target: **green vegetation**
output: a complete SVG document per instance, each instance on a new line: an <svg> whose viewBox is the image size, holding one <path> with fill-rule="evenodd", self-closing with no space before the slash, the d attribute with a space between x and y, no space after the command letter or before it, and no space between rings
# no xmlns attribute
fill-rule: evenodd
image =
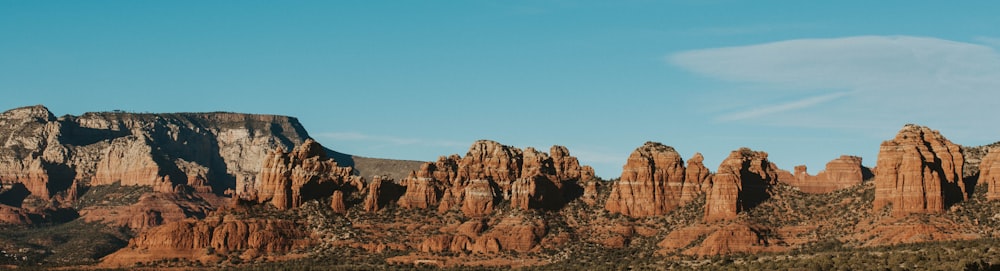
<svg viewBox="0 0 1000 271"><path fill-rule="evenodd" d="M856 241L846 241L838 237L866 228L863 224L884 219L885 213L871 213L874 186L871 182L826 194L808 194L781 183L771 188L775 196L752 209L740 214L739 220L760 227L765 238L779 238L773 230L788 226L817 227L805 232L813 242L782 253L741 254L705 257L658 254L658 243L674 230L699 223L704 213L705 194L665 215L646 218L632 218L606 212L603 207L608 195L607 182L601 181L596 205L590 206L578 200L568 203L562 210L520 210L503 203L496 207L496 214L544 220L548 236L568 236L569 242L557 246L542 244L541 251L526 253L508 251L489 256L460 252L445 252L433 254L438 257L460 256L475 260L528 258L547 263L539 266L515 268L521 270L994 270L1000 268L1000 240L989 238L967 241L934 242L875 247L864 247ZM361 210L363 193L352 193L345 199L350 207L346 215L333 213L329 207L329 199L307 201L299 209L283 211L266 204L249 204L225 211L230 215L245 218L265 218L303 221L318 245L307 250L308 257L280 262L267 262L266 258L245 260L236 253L217 263L203 263L174 258L145 263L134 268L153 270L168 267L190 267L194 270L507 270L511 267L460 266L443 268L434 266L391 263L391 258L410 254L412 249L387 248L381 252L375 253L360 247L342 244L414 244L414 239L441 234L437 229L426 230L421 224L456 225L469 220L455 211L440 213L435 209L403 209L392 203L373 213ZM17 265L30 270L48 267L94 264L97 259L126 245L130 232L77 220L62 225L26 227L0 227L0 243L6 254L0 257L0 265ZM985 186L979 186L968 200L954 205L941 217L966 225L976 225L985 237L1000 227L1000 202L985 200ZM82 206L133 204L148 188L113 185L92 187L80 200ZM591 235L600 232L580 231L589 220L609 225L625 225L645 229L645 233L624 236L626 248L609 248L590 241ZM925 216L915 216L909 220L934 219ZM694 242L699 245L705 236Z"/></svg>
<svg viewBox="0 0 1000 271"><path fill-rule="evenodd" d="M122 186L119 181L109 185L101 185L93 186L88 188L74 205L75 208L79 210L87 207L98 206L124 206L134 204L138 202L142 195L153 192L152 187L146 186Z"/></svg>
<svg viewBox="0 0 1000 271"><path fill-rule="evenodd" d="M80 265L95 264L99 258L111 253L125 246L131 237L127 229L115 229L99 223L87 223L79 219L67 223L51 226L30 227L24 226L0 226L0 232L5 233L0 236L0 265L38 266L36 265L57 266Z"/></svg>

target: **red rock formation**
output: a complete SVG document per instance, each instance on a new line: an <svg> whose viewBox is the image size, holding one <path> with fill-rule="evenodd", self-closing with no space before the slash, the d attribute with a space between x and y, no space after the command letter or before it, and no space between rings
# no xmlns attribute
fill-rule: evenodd
<svg viewBox="0 0 1000 271"><path fill-rule="evenodd" d="M699 153L695 155L690 164L693 168L690 174L686 173L683 160L677 152L671 147L653 142L647 142L632 153L623 169L620 180L612 184L611 194L606 202L605 209L611 212L615 212L634 217L644 217L665 214L689 202L702 193L703 185L707 182L709 174L701 163L703 159ZM689 174L691 179L687 180Z"/></svg>
<svg viewBox="0 0 1000 271"><path fill-rule="evenodd" d="M0 204L0 225L5 224L24 225L29 224L33 224L34 222L30 217L30 213L25 210L21 208L10 206L4 204Z"/></svg>
<svg viewBox="0 0 1000 271"><path fill-rule="evenodd" d="M863 174L862 157L844 155L827 163L826 169L820 172L815 176L810 176L805 165L795 166L794 178L781 178L782 181L792 186L799 188L803 192L816 194L832 192L841 189L861 184L864 178Z"/></svg>
<svg viewBox="0 0 1000 271"><path fill-rule="evenodd" d="M594 177L594 171L592 167L588 166L581 166L581 165L576 157L571 156L569 150L563 146L556 145L551 147L549 153L551 156L554 173L557 180L565 181L574 180L587 180Z"/></svg>
<svg viewBox="0 0 1000 271"><path fill-rule="evenodd" d="M901 216L912 213L943 213L946 203L967 199L967 192L962 178L963 158L959 146L944 138L938 131L920 126L908 124L904 126L893 140L882 142L875 171L875 198L873 206L876 211L891 205L893 216Z"/></svg>
<svg viewBox="0 0 1000 271"><path fill-rule="evenodd" d="M624 167L620 180L612 185L611 194L606 203L605 207L608 211L621 213L628 216L641 217L656 215L661 215L674 209L680 204L681 188L684 182L684 166L682 158L672 147L653 142L647 142L632 153Z"/></svg>
<svg viewBox="0 0 1000 271"><path fill-rule="evenodd" d="M1000 199L1000 148L991 148L980 164L980 174L978 183L981 185L985 184L988 188L986 197L991 200L995 200Z"/></svg>
<svg viewBox="0 0 1000 271"><path fill-rule="evenodd" d="M711 174L708 168L703 165L704 158L701 153L695 153L687 162L685 181L682 190L680 202L683 204L692 201L700 195L708 192L711 187Z"/></svg>
<svg viewBox="0 0 1000 271"><path fill-rule="evenodd" d="M457 230L458 233L466 236L473 237L478 237L485 229L485 223L481 220L477 220L473 219L465 222L460 225Z"/></svg>
<svg viewBox="0 0 1000 271"><path fill-rule="evenodd" d="M512 207L523 209L530 209L536 199L533 198L539 191L537 184L539 181L533 178L521 178L514 182L511 187L510 203Z"/></svg>
<svg viewBox="0 0 1000 271"><path fill-rule="evenodd" d="M507 251L528 252L537 248L542 238L547 232L544 221L538 220L533 220L515 216L513 217L505 217L496 225L479 237L473 246L472 251L485 253L496 252L503 250Z"/></svg>
<svg viewBox="0 0 1000 271"><path fill-rule="evenodd" d="M460 235L452 237L452 242L450 247L450 251L456 252L465 251L469 251L473 250L474 240L472 237Z"/></svg>
<svg viewBox="0 0 1000 271"><path fill-rule="evenodd" d="M450 250L452 242L453 236L451 235L437 235L426 238L420 245L418 249L423 252L442 252Z"/></svg>
<svg viewBox="0 0 1000 271"><path fill-rule="evenodd" d="M435 179L436 163L426 163L421 166L420 171L413 172L403 181L403 185L406 186L406 190L402 197L398 201L399 206L405 208L418 208L425 209L438 205L440 191L439 186L444 185ZM446 173L445 176L451 175Z"/></svg>
<svg viewBox="0 0 1000 271"><path fill-rule="evenodd" d="M467 154L461 159L457 172L457 178L461 180L489 180L498 184L501 188L505 190L509 189L510 184L520 176L522 165L522 151L516 148L503 145L494 141L484 140L478 140L470 148Z"/></svg>
<svg viewBox="0 0 1000 271"><path fill-rule="evenodd" d="M732 152L727 159L722 162L716 174L712 177L713 185L707 196L704 219L707 222L735 219L738 212L751 208L770 196L767 189L778 181L779 169L772 163L768 161L766 152L754 151L747 148L742 148Z"/></svg>
<svg viewBox="0 0 1000 271"><path fill-rule="evenodd" d="M469 252L485 254L491 254L503 251L532 252L540 249L542 238L548 233L544 221L537 219L530 219L520 216L510 216L503 219L484 233L485 223L480 220L471 220L461 224L456 230L448 230L447 233L432 235L422 239L420 243L414 246L424 252Z"/></svg>
<svg viewBox="0 0 1000 271"><path fill-rule="evenodd" d="M455 154L449 156L440 156L437 162L433 163L433 166L428 165L428 169L434 169L423 174L423 170L417 172L415 177L421 177L432 178L438 181L443 182L448 185L455 185L459 163L462 159L459 155Z"/></svg>
<svg viewBox="0 0 1000 271"><path fill-rule="evenodd" d="M547 154L528 147L522 153L522 167L520 176L514 182L511 186L509 193L511 206L521 209L527 209L547 207L554 208L558 206L545 206L546 203L558 204L563 202L560 191L562 184L562 180L557 177L552 158Z"/></svg>
<svg viewBox="0 0 1000 271"><path fill-rule="evenodd" d="M471 251L475 253L489 254L493 254L501 251L501 246L499 240L495 238L491 237L483 237L476 240L472 246Z"/></svg>
<svg viewBox="0 0 1000 271"><path fill-rule="evenodd" d="M288 209L297 207L307 200L331 196L336 188L349 185L357 185L349 183L355 179L350 178L352 169L348 167L339 167L335 161L327 157L325 150L321 145L311 139L307 139L306 142L287 153L277 149L265 158L260 173L257 178L258 187L240 196L241 198L262 203L268 202L280 209Z"/></svg>
<svg viewBox="0 0 1000 271"><path fill-rule="evenodd" d="M370 184L368 184L368 191L364 201L364 210L368 212L376 212L383 209L390 202L399 197L397 186L393 182L392 180L382 176L375 176Z"/></svg>
<svg viewBox="0 0 1000 271"><path fill-rule="evenodd" d="M523 150L487 140L481 140L474 143L464 157L453 155L449 157L441 157L437 162L424 164L419 171L413 172L403 183L408 189L398 203L405 208L430 208L437 203L439 212L445 212L457 207L467 214L483 215L493 211L494 205L505 200L510 200L513 207L523 209L545 208L556 209L565 204L564 194L568 184L572 182L577 190L579 185L575 183L583 178L589 179L593 177L593 169L587 166L580 166L577 158L571 156L564 146L553 146L554 157L529 147Z"/></svg>
<svg viewBox="0 0 1000 271"><path fill-rule="evenodd" d="M338 190L333 192L333 194L331 197L331 208L333 212L340 214L346 214L346 206L344 200L344 195L342 191Z"/></svg>
<svg viewBox="0 0 1000 271"><path fill-rule="evenodd" d="M488 215L493 212L497 198L497 191L491 184L489 181L481 179L474 179L469 181L468 185L464 189L461 210L466 216L473 217L480 217Z"/></svg>
<svg viewBox="0 0 1000 271"><path fill-rule="evenodd" d="M181 258L197 259L206 255L206 249L211 249L207 254L225 255L231 251L247 251L256 254L281 254L307 246L311 242L302 226L293 221L264 219L240 219L230 216L213 216L201 220L189 219L167 224L142 232L130 241L127 247L104 258L103 261L107 264L122 266L128 266L134 263L160 259Z"/></svg>
<svg viewBox="0 0 1000 271"><path fill-rule="evenodd" d="M598 190L598 181L594 180L590 180L585 182L582 196L580 198L584 203L590 206L597 204Z"/></svg>

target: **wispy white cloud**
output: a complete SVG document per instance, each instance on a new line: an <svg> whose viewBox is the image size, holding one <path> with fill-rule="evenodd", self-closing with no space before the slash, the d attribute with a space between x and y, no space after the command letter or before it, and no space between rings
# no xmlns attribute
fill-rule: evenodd
<svg viewBox="0 0 1000 271"><path fill-rule="evenodd" d="M839 92L835 93L817 96L780 104L766 106L724 115L719 117L718 120L725 121L733 121L754 118L768 115L778 113L815 106L844 96L848 94L848 92Z"/></svg>
<svg viewBox="0 0 1000 271"><path fill-rule="evenodd" d="M986 45L923 37L901 36L857 36L831 39L801 39L734 47L702 49L675 53L667 57L670 63L696 73L726 81L750 83L757 86L756 91L730 92L725 94L729 98L752 101L751 105L730 109L716 116L719 121L749 121L787 125L833 126L851 122L851 126L866 127L887 126L895 128L903 123L914 122L930 125L937 123L958 127L994 122L987 109L1000 107L1000 53ZM810 97L797 100L773 102L780 97Z"/></svg>
<svg viewBox="0 0 1000 271"><path fill-rule="evenodd" d="M460 147L468 144L455 141L441 140L431 140L380 135L373 135L356 132L326 132L314 135L319 138L341 141L361 141L387 143L397 145L414 145L436 147Z"/></svg>
<svg viewBox="0 0 1000 271"><path fill-rule="evenodd" d="M827 88L831 87L850 88L870 88L896 86L922 86L928 83L935 85L948 81L943 79L981 80L1000 71L1000 57L994 49L986 46L931 38L900 36L862 36L834 39L801 39L746 46L697 50L678 53L669 57L670 62L691 71L726 80L784 84L799 87Z"/></svg>

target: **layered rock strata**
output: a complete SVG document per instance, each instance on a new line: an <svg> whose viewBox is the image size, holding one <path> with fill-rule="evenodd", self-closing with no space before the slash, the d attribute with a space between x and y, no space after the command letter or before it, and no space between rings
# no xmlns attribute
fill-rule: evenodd
<svg viewBox="0 0 1000 271"><path fill-rule="evenodd" d="M80 116L65 116L57 118L43 106L32 106L9 110L0 115L0 184L7 186L20 184L27 188L31 197L47 200L57 196L63 200L74 199L76 193L70 187L83 188L89 186L113 184L150 186L161 192L174 191L177 185L189 186L200 192L212 192L219 194L231 191L241 195L246 187L255 187L263 162L269 151L279 147L289 149L304 142L308 136L295 118L279 116L226 113L198 113L148 114L116 112L86 113Z"/></svg>
<svg viewBox="0 0 1000 271"><path fill-rule="evenodd" d="M692 200L702 193L704 184L708 182L710 174L702 164L703 158L700 154L696 154L688 164L691 169L690 175L686 170L684 162L678 153L671 147L655 142L647 142L632 153L624 166L620 180L612 184L611 193L605 205L606 210L634 217L644 217L664 214L677 208Z"/></svg>
<svg viewBox="0 0 1000 271"><path fill-rule="evenodd" d="M964 200L968 197L962 173L964 160L959 146L948 140L937 131L926 127L909 124L901 129L894 139L882 142L875 171L875 199L873 203L874 211L891 205L893 216L901 216L913 213L939 213L944 211L946 206L952 203Z"/></svg>
<svg viewBox="0 0 1000 271"><path fill-rule="evenodd" d="M331 196L335 190L343 190L349 188L359 189L360 181L351 177L352 167L339 167L336 161L327 157L325 149L318 143L308 138L302 145L296 147L290 152L284 152L279 148L270 153L264 160L255 186L249 187L239 196L244 199L262 203L267 202L280 209L287 209L299 207L304 201Z"/></svg>

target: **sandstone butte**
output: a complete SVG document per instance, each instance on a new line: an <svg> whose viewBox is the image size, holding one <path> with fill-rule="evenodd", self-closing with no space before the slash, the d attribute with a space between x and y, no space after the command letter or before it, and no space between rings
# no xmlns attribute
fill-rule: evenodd
<svg viewBox="0 0 1000 271"><path fill-rule="evenodd" d="M605 205L606 210L634 217L642 217L662 215L679 207L689 202L702 193L710 186L710 173L702 164L703 158L699 152L688 162L688 168L684 168L684 162L674 148L655 142L647 142L632 153L623 167L622 174L619 181L612 183L611 193Z"/></svg>
<svg viewBox="0 0 1000 271"><path fill-rule="evenodd" d="M794 178L783 178L780 180L798 188L805 193L815 193L813 194L827 193L861 184L865 177L864 173L867 169L863 166L861 157L844 155L827 163L825 169L814 176L809 175L805 165L795 166Z"/></svg>
<svg viewBox="0 0 1000 271"><path fill-rule="evenodd" d="M713 184L706 198L704 221L711 222L735 219L738 213L753 207L770 197L768 188L779 181L780 170L774 164L767 160L768 153L760 151L756 151L746 148L742 148L732 152L720 165L718 170L712 179Z"/></svg>
<svg viewBox="0 0 1000 271"><path fill-rule="evenodd" d="M875 198L872 206L876 212L888 206L892 208L891 213L895 216L902 216L913 213L942 213L949 204L967 199L968 196L962 173L964 160L960 147L947 139L937 131L926 127L908 124L901 129L894 139L882 142L875 171Z"/></svg>
<svg viewBox="0 0 1000 271"><path fill-rule="evenodd" d="M436 204L439 211L443 212L457 208L469 217L481 217L491 214L501 201L509 201L512 207L522 209L558 209L583 187L579 182L593 178L593 169L588 166L581 166L577 158L570 156L568 150L561 146L554 146L549 150L553 155L538 151L530 147L524 150L487 140L481 140L475 142L464 157L456 155L439 158L437 162L426 163L403 180L406 190L399 200L398 205L405 208L433 208Z"/></svg>

